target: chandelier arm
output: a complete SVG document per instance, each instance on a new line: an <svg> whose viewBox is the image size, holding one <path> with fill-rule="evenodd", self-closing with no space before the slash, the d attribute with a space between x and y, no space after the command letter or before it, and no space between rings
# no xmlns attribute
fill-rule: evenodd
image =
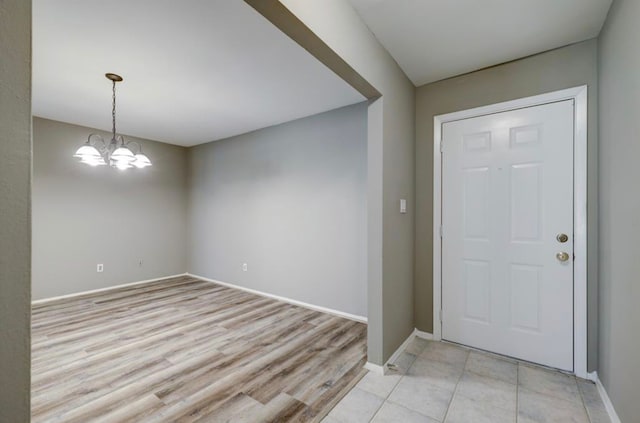
<svg viewBox="0 0 640 423"><path fill-rule="evenodd" d="M95 133L91 133L88 137L87 143L91 145L97 149L103 156L107 149L107 145L103 137L99 134ZM91 142L92 138L97 138L97 139L101 144L101 146L96 145L95 142Z"/></svg>
<svg viewBox="0 0 640 423"><path fill-rule="evenodd" d="M136 145L137 149L137 153L141 153L142 152L142 148L140 144L138 142L134 141L130 141L126 143L126 146L130 148L131 145Z"/></svg>

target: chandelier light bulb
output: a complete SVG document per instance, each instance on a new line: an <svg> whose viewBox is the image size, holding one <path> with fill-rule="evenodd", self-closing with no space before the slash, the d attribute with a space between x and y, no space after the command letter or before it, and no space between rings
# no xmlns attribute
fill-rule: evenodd
<svg viewBox="0 0 640 423"><path fill-rule="evenodd" d="M82 160L90 158L101 158L100 152L93 146L87 143L86 143L77 150L73 157L78 158Z"/></svg>
<svg viewBox="0 0 640 423"><path fill-rule="evenodd" d="M128 147L124 146L119 146L111 155L111 159L117 162L123 162L130 163L135 162L136 158L132 151Z"/></svg>
<svg viewBox="0 0 640 423"><path fill-rule="evenodd" d="M120 170L125 170L131 168L132 168L132 166L129 162L121 161L117 161L111 165Z"/></svg>
<svg viewBox="0 0 640 423"><path fill-rule="evenodd" d="M93 167L98 166L102 166L106 165L106 163L103 158L100 156L96 158L94 157L89 157L83 158L79 161L82 163L87 164Z"/></svg>
<svg viewBox="0 0 640 423"><path fill-rule="evenodd" d="M152 165L151 161L149 159L145 154L141 153L137 153L135 156L135 160L133 163L134 166L141 169Z"/></svg>

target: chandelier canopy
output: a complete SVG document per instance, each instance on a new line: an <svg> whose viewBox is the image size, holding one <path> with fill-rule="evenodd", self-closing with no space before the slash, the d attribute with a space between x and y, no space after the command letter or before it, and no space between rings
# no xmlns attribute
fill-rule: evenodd
<svg viewBox="0 0 640 423"><path fill-rule="evenodd" d="M86 164L92 166L103 166L108 164L113 168L124 170L132 168L144 168L152 165L150 159L143 153L141 145L134 141L125 143L124 137L116 134L116 83L123 81L122 77L113 73L106 73L104 76L112 82L112 139L107 143L101 135L94 133L90 134L87 140L76 152L73 157L78 158L80 163Z"/></svg>

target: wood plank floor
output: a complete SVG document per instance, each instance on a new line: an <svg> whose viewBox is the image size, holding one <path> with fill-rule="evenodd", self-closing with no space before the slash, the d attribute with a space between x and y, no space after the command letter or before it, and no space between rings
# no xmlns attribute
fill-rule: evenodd
<svg viewBox="0 0 640 423"><path fill-rule="evenodd" d="M366 360L366 325L188 277L176 278L32 306L32 422L262 422L317 421L367 372L362 368Z"/></svg>

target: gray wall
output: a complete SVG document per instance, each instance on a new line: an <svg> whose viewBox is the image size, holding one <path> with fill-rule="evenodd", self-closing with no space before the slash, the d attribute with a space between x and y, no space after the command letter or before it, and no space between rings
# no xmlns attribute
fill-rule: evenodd
<svg viewBox="0 0 640 423"><path fill-rule="evenodd" d="M366 156L366 104L363 103L192 148L189 152L190 162L190 215L189 272L194 274L293 299L361 316L367 315L366 292ZM242 271L242 263L248 263L248 272Z"/></svg>
<svg viewBox="0 0 640 423"><path fill-rule="evenodd" d="M1 0L0 5L0 127L0 422L28 422L30 417L30 252L31 118L31 2L22 0Z"/></svg>
<svg viewBox="0 0 640 423"><path fill-rule="evenodd" d="M433 264L432 259L433 219L433 117L438 115L587 84L589 88L588 168L588 370L594 370L597 364L598 334L598 262L598 197L597 86L597 40L590 40L520 60L457 77L422 86L417 89L416 110L417 132L416 159L416 199L415 280L415 320L417 329L429 332L433 331Z"/></svg>
<svg viewBox="0 0 640 423"><path fill-rule="evenodd" d="M106 166L94 168L77 163L71 156L92 132L101 132L89 128L38 118L33 118L33 239L32 293L34 300L182 273L186 272L187 167L187 149L154 141L126 138L140 142L154 165L142 170L134 169L124 172ZM104 273L96 273L97 263L104 263Z"/></svg>
<svg viewBox="0 0 640 423"><path fill-rule="evenodd" d="M615 0L600 38L599 50L600 104L600 300L600 348L598 373L622 422L637 422L640 417L640 366L637 361L640 356L640 249L640 193L638 189L640 170L638 163L640 151L640 51L638 44L640 33L638 22L640 15L640 3L636 0Z"/></svg>
<svg viewBox="0 0 640 423"><path fill-rule="evenodd" d="M415 143L415 88L388 52L377 40L347 0L327 0L312 2L305 0L279 0L357 72L381 93L382 97L371 102L368 111L368 231L368 361L381 366L414 330L413 305L414 259L414 221L413 206L415 187L414 161ZM400 215L398 201L403 198L408 200L409 213Z"/></svg>

